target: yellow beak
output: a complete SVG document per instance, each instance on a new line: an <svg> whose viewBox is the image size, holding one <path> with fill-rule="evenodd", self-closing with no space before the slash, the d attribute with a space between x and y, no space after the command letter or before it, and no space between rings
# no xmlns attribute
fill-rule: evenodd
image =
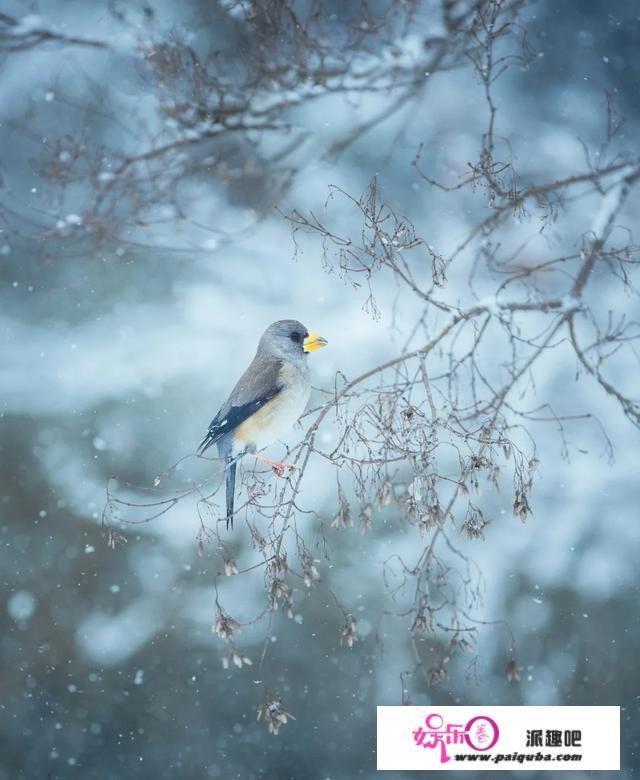
<svg viewBox="0 0 640 780"><path fill-rule="evenodd" d="M309 352L322 348L328 344L327 340L319 335L314 333L310 333L304 340L303 345L304 351L308 353Z"/></svg>

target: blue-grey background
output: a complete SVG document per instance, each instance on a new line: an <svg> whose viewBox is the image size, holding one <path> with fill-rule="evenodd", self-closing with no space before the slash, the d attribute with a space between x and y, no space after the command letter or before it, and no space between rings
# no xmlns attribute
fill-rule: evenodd
<svg viewBox="0 0 640 780"><path fill-rule="evenodd" d="M262 694L252 669L224 671L220 644L213 634L212 573L222 566L215 544L197 557L194 507L180 506L160 520L134 530L126 546L110 551L99 529L106 477L112 474L143 485L193 447L252 353L260 331L272 320L294 316L329 339L331 348L311 357L315 386L330 389L336 370L352 376L397 352L412 315L409 302L391 327L395 287L378 287L379 321L362 309L363 295L323 268L320 245L308 241L295 260L290 227L275 207L320 211L332 183L358 196L376 173L386 200L414 221L417 231L446 254L483 211L480 202L440 194L418 177L410 162L423 142L440 172L459 171L477 152L485 111L481 91L469 69L437 74L417 105L380 124L337 158L322 154L331 142L381 107L385 96L363 97L354 108L338 95L300 107L294 121L309 135L296 155L297 177L282 199L269 181L240 178L233 188L202 181L190 202L190 221L152 224L127 242L93 246L84 240L53 241L44 254L36 241L0 240L0 458L0 616L0 777L165 778L369 778L375 775L375 705L400 703L400 672L412 665L406 626L388 631L383 650L374 635L384 596L381 563L392 552L407 553L416 542L407 528L341 531L330 562L322 562L321 575L348 600L360 622L361 639L350 652L339 644L342 617L321 591L300 595L294 620L277 616L267 680L296 718L274 738L254 716ZM504 678L508 644L499 629L482 631L476 672L466 681L463 663L438 689L412 688L415 703L542 704L623 704L623 777L634 777L638 766L638 562L640 553L638 456L640 436L598 387L572 382L575 368L558 355L538 379L539 393L598 413L615 445L615 463L602 456L602 438L594 426L575 431L570 460L562 459L556 430L537 429L540 476L533 495L534 518L524 526L511 517L511 496L498 494L494 507L498 519L473 551L487 582L480 618L508 618L516 636L522 680L514 684ZM41 139L83 133L95 145L103 138L135 152L138 137L119 128L111 112L138 111L154 122L154 98L133 63L131 30L145 37L142 6L122 4L126 23L97 2L3 2L4 9L18 18L35 12L76 34L118 42L113 51L47 46L5 56L0 67L2 204L39 228L54 206L37 164ZM626 121L622 142L637 147L640 76L640 26L637 2L527 3L521 19L543 54L527 70L512 69L499 84L499 133L515 141L520 169L535 179L555 178L582 167L584 143L595 143L605 126L604 91L612 92ZM157 30L184 30L203 47L229 31L206 27L208 16L196 1L155 5ZM224 601L245 616L261 609L261 580L230 578L223 583ZM309 475L304 499L330 518L335 497L330 487ZM104 92L104 115L82 108L90 87ZM262 634L257 630L239 639L248 656L258 656ZM241 528L231 543L239 561L250 554ZM83 211L82 188L63 206L69 214ZM195 221L225 234L202 232Z"/></svg>

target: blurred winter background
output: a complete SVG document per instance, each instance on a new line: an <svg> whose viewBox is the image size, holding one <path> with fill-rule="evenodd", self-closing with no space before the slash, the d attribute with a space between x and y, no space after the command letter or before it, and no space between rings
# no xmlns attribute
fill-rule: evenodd
<svg viewBox="0 0 640 780"><path fill-rule="evenodd" d="M375 705L401 702L400 672L413 665L406 626L377 643L375 635L383 604L382 560L415 544L410 528L343 529L319 575L345 596L359 621L360 639L351 651L339 643L343 617L321 590L297 594L294 620L277 615L265 682L251 668L224 670L220 642L210 631L214 619L212 576L223 564L215 543L196 555L197 516L189 505L128 533L128 544L108 550L100 525L107 475L149 486L157 473L193 449L253 351L260 332L274 319L296 317L328 339L331 347L310 357L315 387L331 389L336 371L353 376L400 350L412 315L409 303L392 317L395 287L377 288L378 320L363 308L364 296L323 267L321 243L308 240L296 258L287 211L322 212L330 183L358 197L376 174L384 197L445 255L487 206L437 192L410 165L421 143L440 174L459 173L476 154L487 114L481 88L469 67L449 68L426 77L420 94L356 137L349 134L390 105L394 94L329 93L314 101L291 101L289 135L230 136L212 168L185 180L182 201L153 170L146 196L162 204L129 224L110 206L120 232L87 231L87 181L109 184L109 148L132 156L152 147L171 111L161 112L157 72L139 50L176 36L204 55L214 50L240 61L253 44L244 20L251 2L119 3L3 0L4 28L0 65L0 268L1 566L0 777L165 778L367 778L375 776ZM614 444L615 463L603 455L603 440L597 425L574 429L569 461L552 426L536 430L541 477L532 496L533 518L523 526L512 517L512 495L495 497L495 521L473 552L487 582L480 618L508 618L518 643L521 681L508 681L504 672L509 656L501 628L482 631L471 676L462 663L439 688L411 687L414 702L501 704L623 704L623 778L638 768L639 434L597 384L576 384L560 353L552 369L538 378L539 391L598 414ZM514 68L499 82L499 133L517 143L519 165L535 179L552 179L584 165L583 145L598 144L606 124L605 91L615 94L626 146L637 149L640 96L640 25L637 2L525 3L518 20L541 56L526 68ZM396 34L398 62L420 58L421 37L439 34L440 17L427 2ZM225 605L245 616L260 610L262 582L230 577L220 585ZM296 717L274 737L255 719L266 684ZM334 489L309 473L302 495L320 513L333 511ZM359 3L327 2L320 11L337 30ZM263 635L258 627L238 638L244 652L256 660ZM248 556L246 530L241 525L230 543L239 564ZM38 36L41 31L107 43L102 47ZM62 200L50 183L53 164L67 186Z"/></svg>

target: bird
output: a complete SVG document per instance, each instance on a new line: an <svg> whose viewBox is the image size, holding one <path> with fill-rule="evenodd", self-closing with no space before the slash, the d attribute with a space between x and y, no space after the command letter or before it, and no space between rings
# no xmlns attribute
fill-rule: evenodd
<svg viewBox="0 0 640 780"><path fill-rule="evenodd" d="M260 450L272 443L293 426L306 407L311 392L310 373L307 360L309 353L326 346L328 340L315 333L311 333L298 320L280 320L269 325L260 338L255 356L210 424L206 435L198 446L198 455L202 456L213 444L217 445L218 453L225 463L226 515L226 526L233 528L234 500L237 460L249 452L275 470L277 476L283 476L285 468L296 468L295 464L270 461Z"/></svg>

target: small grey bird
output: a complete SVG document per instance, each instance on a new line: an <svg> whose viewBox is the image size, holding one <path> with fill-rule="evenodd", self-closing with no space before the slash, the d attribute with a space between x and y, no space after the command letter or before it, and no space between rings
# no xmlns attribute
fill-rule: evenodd
<svg viewBox="0 0 640 780"><path fill-rule="evenodd" d="M311 386L307 357L308 353L325 346L328 341L314 333L310 333L300 322L293 320L281 320L270 325L261 337L255 357L232 391L228 399L211 422L206 436L199 445L198 454L202 455L213 443L217 444L219 455L225 459L227 528L233 525L234 499L237 459L246 453L252 453L270 466L281 476L287 466L294 469L294 465L271 461L260 453L261 449L270 444L293 426L304 410L309 398Z"/></svg>

